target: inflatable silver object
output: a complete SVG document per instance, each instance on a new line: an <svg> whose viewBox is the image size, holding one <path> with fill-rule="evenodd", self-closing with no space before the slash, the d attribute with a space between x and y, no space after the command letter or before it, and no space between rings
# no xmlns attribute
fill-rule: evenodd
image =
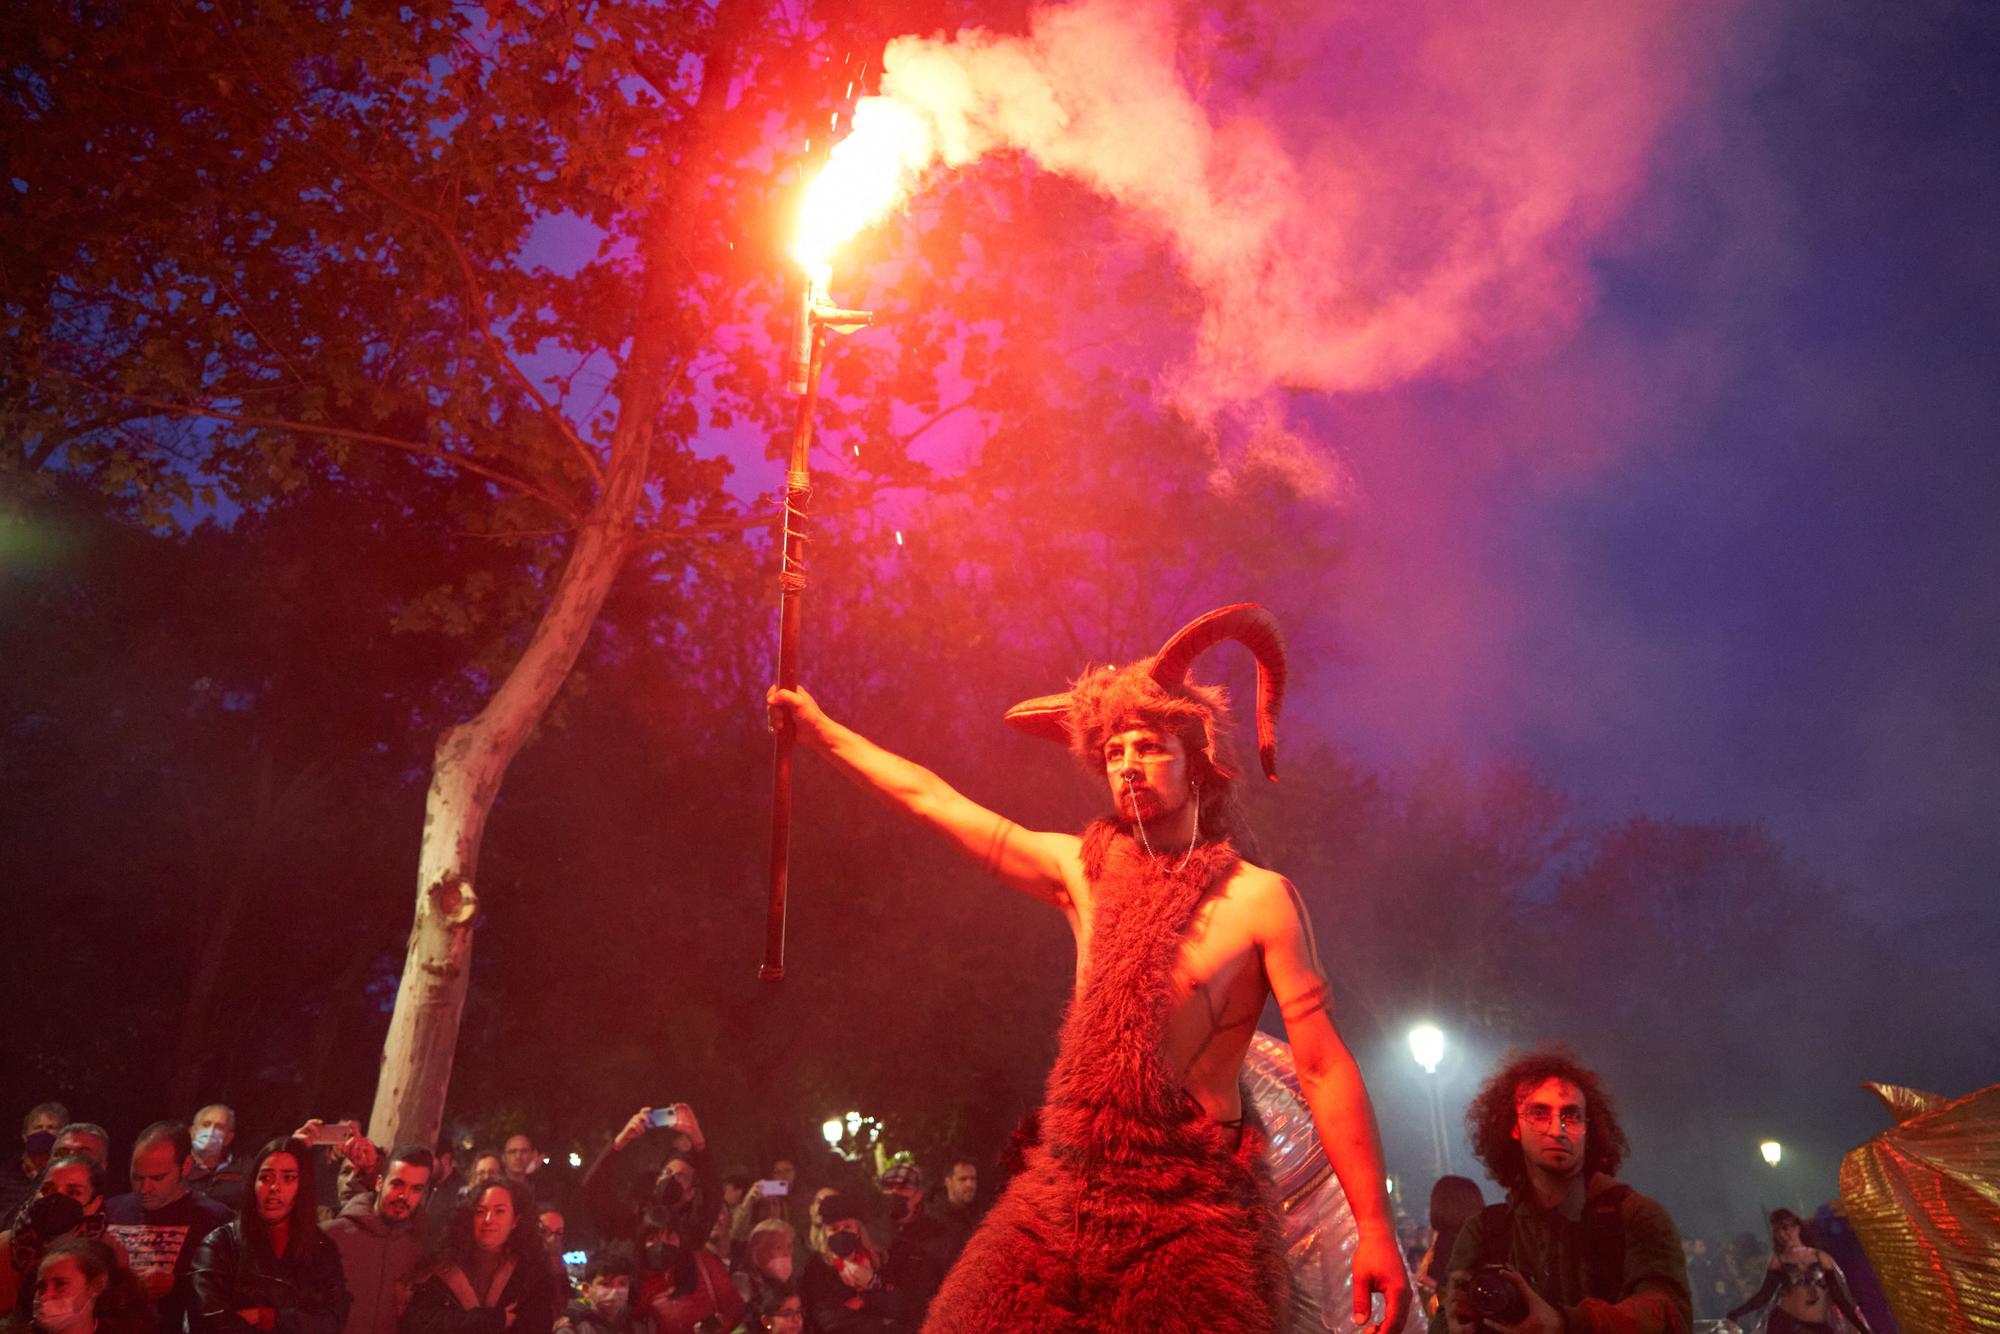
<svg viewBox="0 0 2000 1334"><path fill-rule="evenodd" d="M1324 1153L1299 1085L1289 1044L1260 1031L1254 1034L1242 1073L1244 1087L1269 1136L1265 1157L1280 1205L1283 1244L1292 1279L1292 1307L1287 1334L1319 1334L1323 1331L1350 1331L1352 1262L1359 1235L1349 1205Z"/></svg>

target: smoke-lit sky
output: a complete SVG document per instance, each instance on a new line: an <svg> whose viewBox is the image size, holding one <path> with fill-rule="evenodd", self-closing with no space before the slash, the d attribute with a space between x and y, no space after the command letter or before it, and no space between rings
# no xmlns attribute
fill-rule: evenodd
<svg viewBox="0 0 2000 1334"><path fill-rule="evenodd" d="M1225 462L1276 456L1329 495L1355 542L1333 637L1340 661L1309 665L1291 710L1392 770L1440 757L1525 756L1607 818L1632 813L1765 822L1793 852L1884 920L1986 907L2000 850L2000 273L2000 7L1932 0L1886 5L1521 2L1349 7L1301 20L1288 41L1293 76L1243 92L1140 0L1080 0L1037 10L1026 33L908 39L890 49L884 88L923 101L961 157L1011 145L1112 198L1174 249L1205 313L1157 369L1179 406L1219 422ZM1054 89L1071 99L1067 122L1017 113ZM966 445L967 420L933 438L947 452ZM764 472L748 458L738 481L761 490ZM1142 132L1173 147L1140 153Z"/></svg>
<svg viewBox="0 0 2000 1334"><path fill-rule="evenodd" d="M1302 711L1391 769L1441 755L1525 755L1601 813L1764 821L1801 857L1885 919L1983 904L1999 858L2000 718L1991 666L2000 648L1995 409L2000 407L2000 290L1994 218L2000 217L2000 18L1984 5L1470 3L1343 7L1288 29L1296 80L1236 90L1208 54L1139 0L1082 0L1035 11L1026 34L908 40L891 46L883 88L933 115L948 159L1009 145L1100 191L1169 243L1201 299L1201 325L1163 377L1177 403L1334 491L1356 544L1340 614L1340 665L1310 674Z"/></svg>
<svg viewBox="0 0 2000 1334"><path fill-rule="evenodd" d="M1626 215L1592 247L1596 299L1573 337L1548 357L1519 360L1472 379L1321 406L1313 415L1350 455L1365 488L1351 667L1327 683L1328 704L1375 753L1397 759L1464 747L1526 752L1602 809L1767 821L1788 846L1884 917L1987 905L2000 855L1995 799L2000 796L2000 524L2000 247L2000 15L1982 5L1778 6L1737 31L1710 91L1665 133Z"/></svg>

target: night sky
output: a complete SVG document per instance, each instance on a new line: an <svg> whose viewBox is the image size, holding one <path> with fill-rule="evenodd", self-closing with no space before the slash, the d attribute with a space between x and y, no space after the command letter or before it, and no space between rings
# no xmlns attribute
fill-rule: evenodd
<svg viewBox="0 0 2000 1334"><path fill-rule="evenodd" d="M2000 33L1992 7L1787 5L1739 26L1710 88L1662 135L1644 184L1588 256L1596 299L1570 339L1545 355L1371 399L1325 400L1313 413L1357 475L1360 594L1345 623L1343 665L1317 679L1319 717L1390 765L1449 751L1526 755L1610 817L1641 810L1691 818L1759 821L1869 913L1893 920L1987 906L2000 846L1993 809L2000 786L2000 533L1996 409L2000 409L2000 90Z"/></svg>

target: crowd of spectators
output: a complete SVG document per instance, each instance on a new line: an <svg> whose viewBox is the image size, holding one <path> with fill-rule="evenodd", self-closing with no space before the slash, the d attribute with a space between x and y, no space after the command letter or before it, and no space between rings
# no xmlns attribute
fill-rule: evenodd
<svg viewBox="0 0 2000 1334"><path fill-rule="evenodd" d="M760 1177L722 1173L693 1108L640 1108L577 1179L552 1171L528 1134L512 1134L497 1149L468 1152L463 1173L453 1144L376 1146L351 1122L312 1121L240 1154L235 1111L220 1102L141 1131L121 1164L131 1189L111 1194L112 1137L50 1101L26 1114L19 1157L0 1168L0 1334L635 1334L900 1334L912 1331L979 1219L977 1162L949 1161L935 1188L907 1157L882 1164L872 1198L829 1187L807 1193L791 1159L776 1159Z"/></svg>

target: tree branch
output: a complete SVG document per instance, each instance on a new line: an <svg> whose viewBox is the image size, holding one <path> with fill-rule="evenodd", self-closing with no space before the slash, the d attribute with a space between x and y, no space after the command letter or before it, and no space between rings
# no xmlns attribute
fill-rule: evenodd
<svg viewBox="0 0 2000 1334"><path fill-rule="evenodd" d="M547 422L580 460L595 486L601 490L605 480L603 468L596 456L555 407L545 397L494 334L486 312L484 292L463 249L446 219L438 211L418 206L382 184L366 165L321 133L314 118L304 113L305 99L297 96L294 100L303 129L324 154L378 197L428 225L446 244L467 287L467 301L475 328L505 373L535 402ZM264 74L262 67L251 62L233 23L228 25L228 36L253 74Z"/></svg>
<svg viewBox="0 0 2000 1334"><path fill-rule="evenodd" d="M44 367L45 372L93 392L174 415L210 419L241 426L285 430L378 445L438 461L540 501L573 522L583 517L566 499L528 480L497 470L467 457L408 440L377 433L275 417L234 413L203 405L182 403L99 385L66 372Z"/></svg>
<svg viewBox="0 0 2000 1334"><path fill-rule="evenodd" d="M971 406L977 397L976 392L941 410L917 427L899 438L899 444L905 449L923 434L947 418Z"/></svg>
<svg viewBox="0 0 2000 1334"><path fill-rule="evenodd" d="M556 407L548 400L493 333L487 313L484 291L458 238L438 220L433 224L452 254L467 288L467 300L478 331L495 358L517 384L536 404L546 419L582 462L593 482L601 489L605 480L602 466L594 453L578 435Z"/></svg>

